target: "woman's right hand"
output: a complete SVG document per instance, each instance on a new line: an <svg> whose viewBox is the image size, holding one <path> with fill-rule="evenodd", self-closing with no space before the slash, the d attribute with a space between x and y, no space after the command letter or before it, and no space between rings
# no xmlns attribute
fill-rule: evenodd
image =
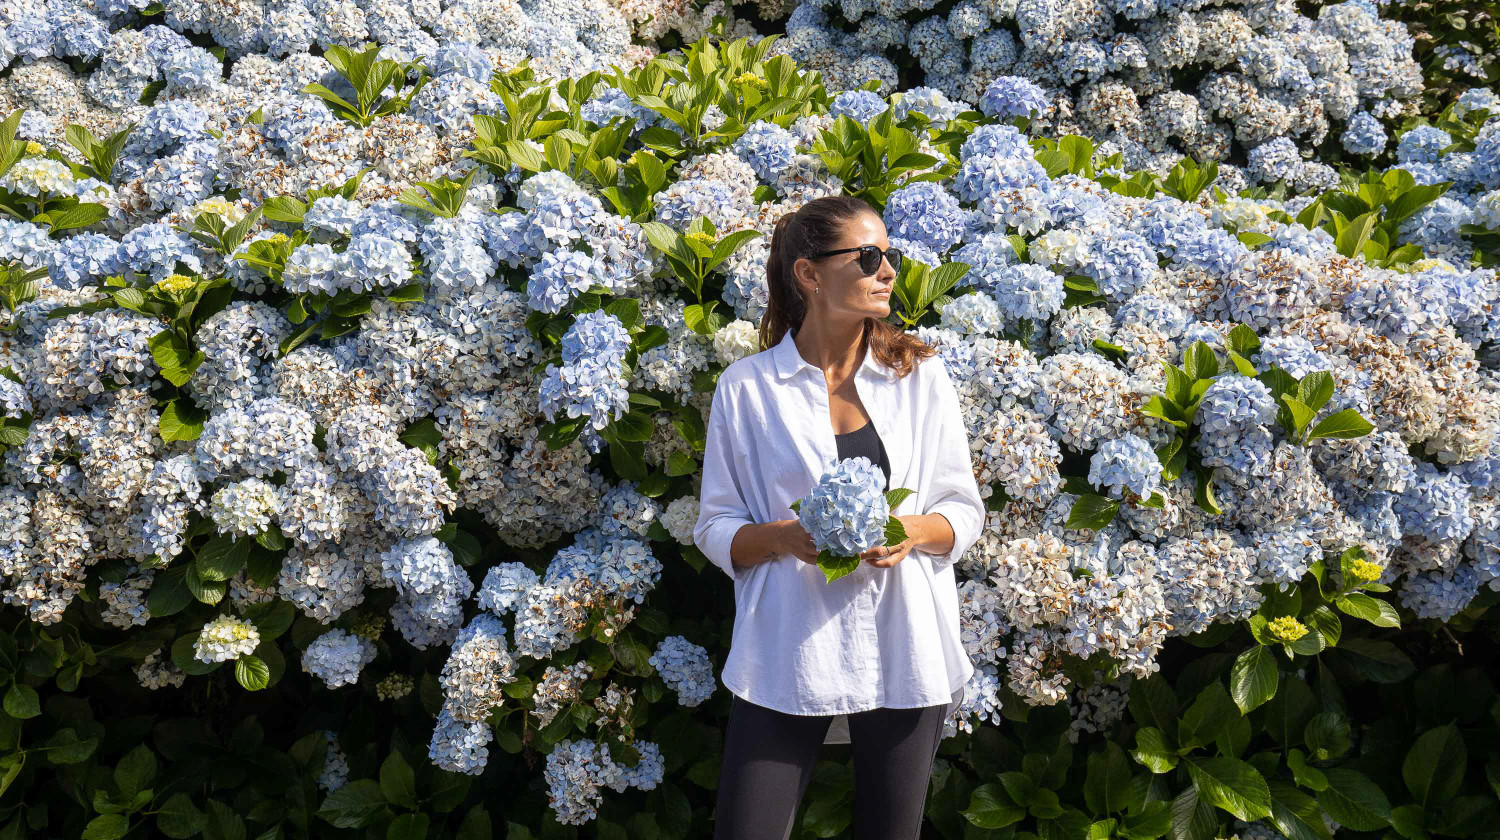
<svg viewBox="0 0 1500 840"><path fill-rule="evenodd" d="M797 519L787 519L773 523L777 528L778 551L782 554L790 554L807 563L816 565L818 561L818 551L811 536Z"/></svg>

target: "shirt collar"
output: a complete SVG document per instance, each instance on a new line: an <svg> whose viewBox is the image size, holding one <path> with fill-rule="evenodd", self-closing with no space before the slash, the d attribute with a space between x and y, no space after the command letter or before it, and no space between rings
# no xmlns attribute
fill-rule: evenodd
<svg viewBox="0 0 1500 840"><path fill-rule="evenodd" d="M794 330L788 329L780 340L771 350L778 378L785 379L805 368L822 371L802 358L794 342ZM860 369L889 378L895 376L895 370L878 360L875 354L867 349Z"/></svg>

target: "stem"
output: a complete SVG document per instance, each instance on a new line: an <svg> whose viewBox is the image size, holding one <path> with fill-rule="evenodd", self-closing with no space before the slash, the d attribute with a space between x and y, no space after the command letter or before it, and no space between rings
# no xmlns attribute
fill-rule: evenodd
<svg viewBox="0 0 1500 840"><path fill-rule="evenodd" d="M1459 655L1462 656L1463 654L1462 644L1458 641L1446 624L1445 624L1441 626L1443 632L1454 645Z"/></svg>

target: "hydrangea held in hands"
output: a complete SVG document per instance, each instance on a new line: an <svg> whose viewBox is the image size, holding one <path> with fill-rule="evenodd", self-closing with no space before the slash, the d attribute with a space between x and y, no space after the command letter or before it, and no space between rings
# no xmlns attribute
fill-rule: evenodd
<svg viewBox="0 0 1500 840"><path fill-rule="evenodd" d="M799 515L799 522L810 535L819 551L819 565L829 583L852 572L859 564L859 554L877 545L895 545L907 539L905 532L899 521L889 515L913 490L897 488L883 494L884 474L868 457L857 456L838 461L819 480L808 495L791 506Z"/></svg>

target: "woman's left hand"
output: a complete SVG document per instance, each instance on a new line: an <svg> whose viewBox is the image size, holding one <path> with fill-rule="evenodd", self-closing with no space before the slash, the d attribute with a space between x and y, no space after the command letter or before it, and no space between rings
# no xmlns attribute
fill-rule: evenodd
<svg viewBox="0 0 1500 840"><path fill-rule="evenodd" d="M861 553L858 557L873 566L884 568L893 566L902 561L917 544L917 540L911 523L907 521L908 517L897 515L895 519L902 522L907 534L907 538L898 544L875 546Z"/></svg>

